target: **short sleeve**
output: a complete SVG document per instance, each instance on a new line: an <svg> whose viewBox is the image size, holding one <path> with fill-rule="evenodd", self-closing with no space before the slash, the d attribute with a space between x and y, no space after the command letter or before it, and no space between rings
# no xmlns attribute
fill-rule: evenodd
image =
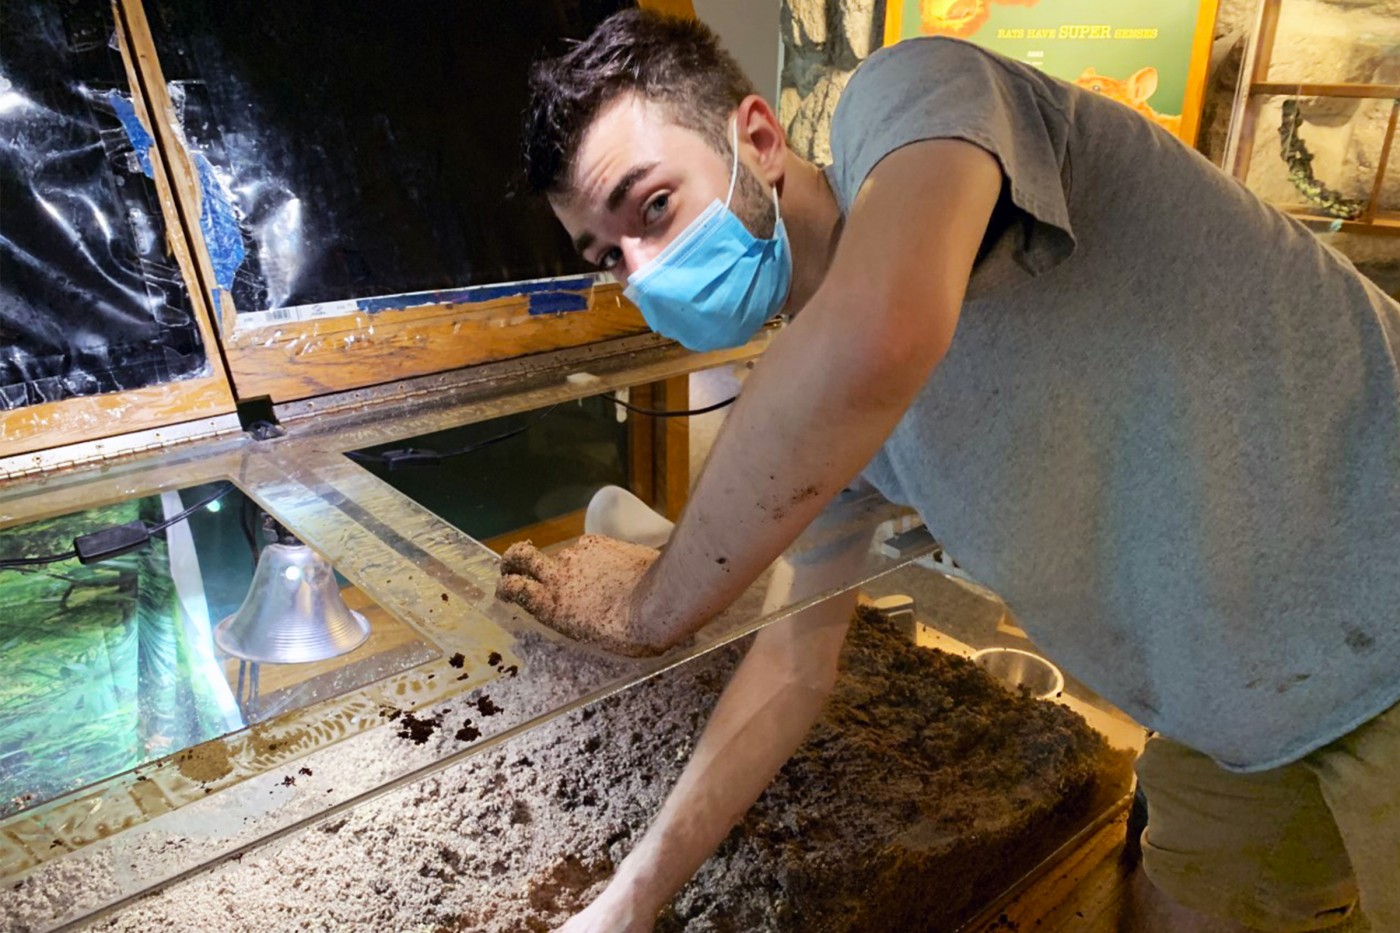
<svg viewBox="0 0 1400 933"><path fill-rule="evenodd" d="M885 157L906 145L929 139L956 138L978 145L999 160L1005 180L1001 210L1009 217L996 243L987 243L968 294L972 299L987 286L1043 274L1069 257L1076 246L1069 215L1067 145L1070 121L1064 109L1070 100L1052 80L963 41L944 38L909 39L874 54L855 72L835 110L831 128L833 165L828 173L843 211L847 211L867 177Z"/></svg>

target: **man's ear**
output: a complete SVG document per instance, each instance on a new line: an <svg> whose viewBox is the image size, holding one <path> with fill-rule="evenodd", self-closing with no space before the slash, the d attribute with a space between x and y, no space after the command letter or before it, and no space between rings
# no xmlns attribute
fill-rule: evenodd
<svg viewBox="0 0 1400 933"><path fill-rule="evenodd" d="M761 96L753 94L744 98L737 107L736 116L741 151L747 150L745 161L766 184L775 185L783 176L786 169L787 142L785 133L775 112Z"/></svg>

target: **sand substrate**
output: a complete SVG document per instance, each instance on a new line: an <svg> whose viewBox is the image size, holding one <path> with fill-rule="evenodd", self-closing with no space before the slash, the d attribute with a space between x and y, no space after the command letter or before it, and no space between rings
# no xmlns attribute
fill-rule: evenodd
<svg viewBox="0 0 1400 933"><path fill-rule="evenodd" d="M842 676L818 726L764 796L657 921L661 931L910 931L950 929L1004 889L1107 795L1122 792L1129 764L1126 753L1113 752L1078 716L1058 705L1012 696L965 660L910 644L908 638L874 614L858 619L844 653ZM289 930L379 931L537 931L553 929L595 894L641 834L681 769L742 649L731 646L527 734L415 785L145 899L94 928L106 931L195 930L260 933Z"/></svg>

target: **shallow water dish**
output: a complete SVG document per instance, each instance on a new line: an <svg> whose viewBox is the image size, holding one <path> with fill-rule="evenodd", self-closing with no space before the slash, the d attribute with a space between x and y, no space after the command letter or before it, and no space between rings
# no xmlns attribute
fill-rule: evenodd
<svg viewBox="0 0 1400 933"><path fill-rule="evenodd" d="M984 669L995 679L1014 691L1024 689L1035 699L1050 699L1058 696L1064 691L1064 678L1057 667L1039 655L1015 648L986 648L972 654L972 661Z"/></svg>

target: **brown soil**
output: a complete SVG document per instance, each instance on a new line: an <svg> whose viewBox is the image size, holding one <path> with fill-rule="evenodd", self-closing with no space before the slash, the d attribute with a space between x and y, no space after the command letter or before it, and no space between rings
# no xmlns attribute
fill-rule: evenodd
<svg viewBox="0 0 1400 933"><path fill-rule="evenodd" d="M176 757L177 768L182 775L191 780L203 783L214 782L230 774L233 769L226 746L220 740L199 745L181 752Z"/></svg>
<svg viewBox="0 0 1400 933"><path fill-rule="evenodd" d="M855 623L835 693L812 735L734 832L661 916L656 928L664 933L880 931L947 931L1006 887L1064 838L1064 829L1093 808L1092 799L1126 788L1127 755L1111 752L1078 716L1059 706L1012 696L964 660L915 646L878 616ZM356 933L394 929L441 933L508 933L554 930L595 895L644 831L688 757L712 707L743 651L732 645L549 724L429 779L142 901L95 927L111 933L167 928L249 933L325 929ZM514 680L493 683L489 704L476 695L437 727L440 733L517 701ZM535 686L556 681L565 694L577 654L536 652Z"/></svg>
<svg viewBox="0 0 1400 933"><path fill-rule="evenodd" d="M657 922L657 932L736 933L743 931L937 931L954 929L1064 840L1067 827L1126 788L1129 756L1114 752L1075 714L1060 706L1011 695L968 660L910 644L907 635L873 613L859 615L843 655L841 678L820 722L774 783ZM525 899L503 899L442 924L441 931L544 931L555 927L595 895L642 832L678 773L738 654L730 652L722 663L698 663L649 695L630 694L583 712L566 747L529 748L528 736L500 778L501 802L517 817L534 813L540 792L514 795L522 779L550 789L551 803L568 813L565 825L543 830L535 843L554 852L525 877Z"/></svg>
<svg viewBox="0 0 1400 933"><path fill-rule="evenodd" d="M1071 823L1088 812L1096 795L1122 793L1130 763L1126 755L1115 753L1077 715L1060 706L1012 695L966 659L909 644L907 636L872 612L859 618L843 655L842 676L821 720L763 797L661 919L657 931L932 931L953 929L1047 854Z"/></svg>

